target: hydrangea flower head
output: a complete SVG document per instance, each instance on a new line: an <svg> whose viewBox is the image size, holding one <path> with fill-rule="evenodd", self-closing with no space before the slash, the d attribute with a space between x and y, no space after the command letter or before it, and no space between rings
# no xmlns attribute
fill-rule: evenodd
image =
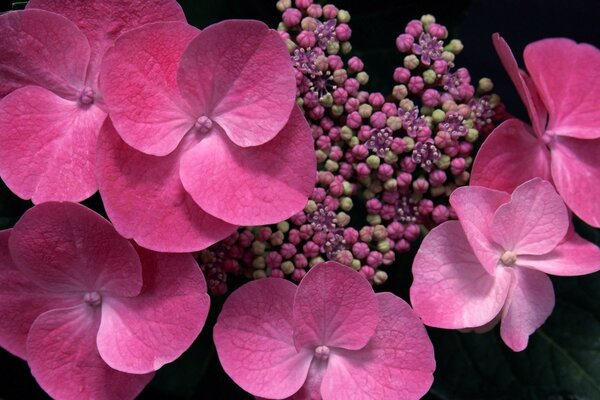
<svg viewBox="0 0 600 400"><path fill-rule="evenodd" d="M600 269L600 249L569 230L569 215L565 205L550 183L537 178L519 185L512 194L482 187L469 186L457 189L450 197L450 201L458 215L460 221L449 221L432 230L425 238L413 262L414 281L410 291L412 305L425 324L436 327L453 329L476 328L491 325L501 319L500 333L503 341L516 352L526 348L529 336L542 325L554 307L554 292L548 274L567 276L590 274Z"/></svg>
<svg viewBox="0 0 600 400"><path fill-rule="evenodd" d="M278 222L303 209L314 184L316 165L309 128L295 102L295 77L290 57L279 35L260 21L223 21L201 31L182 23L159 23L147 25L123 35L104 58L101 76L102 88L114 125L107 123L100 136L98 154L100 191L109 216L120 233L145 247L161 251L190 251L202 249L231 234L238 225L252 225Z"/></svg>
<svg viewBox="0 0 600 400"><path fill-rule="evenodd" d="M73 203L47 202L28 210L13 229L0 231L0 324L0 346L27 361L40 386L56 399L90 398L111 400L133 399L152 378L156 370L180 356L192 343L202 329L210 303L205 280L193 257L188 254L162 254L135 247L117 233L106 220L83 206Z"/></svg>
<svg viewBox="0 0 600 400"><path fill-rule="evenodd" d="M107 114L98 85L98 77L100 62L106 50L120 34L144 24L159 21L186 21L181 7L173 0L94 1L30 0L25 11L13 11L0 16L0 146L0 175L9 188L20 197L38 203L53 200L81 201L90 196L97 190L95 167L96 145L98 134Z"/></svg>
<svg viewBox="0 0 600 400"><path fill-rule="evenodd" d="M326 262L312 268L298 286L286 280L271 278L250 282L231 294L225 303L214 330L214 338L220 360L225 370L243 389L261 398L324 399L350 398L357 399L417 399L426 393L431 385L435 366L432 346L423 325L404 301L390 293L375 293L367 281L357 272L336 262Z"/></svg>
<svg viewBox="0 0 600 400"><path fill-rule="evenodd" d="M591 45L562 38L541 40L530 44L525 48L524 58L529 74L519 69L510 48L497 33L492 39L503 64L527 108L532 127L513 119L504 122L489 137L482 146L474 163L471 183L500 190L511 191L520 184L534 177L539 177L553 182L558 192L572 211L583 220L594 227L600 227L600 209L597 205L600 191L597 183L600 179L600 167L597 162L600 148L600 82L594 78L600 74L600 50Z"/></svg>

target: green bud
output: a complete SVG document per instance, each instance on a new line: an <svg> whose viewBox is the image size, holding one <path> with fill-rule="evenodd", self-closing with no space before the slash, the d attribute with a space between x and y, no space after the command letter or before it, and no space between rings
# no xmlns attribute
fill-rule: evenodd
<svg viewBox="0 0 600 400"><path fill-rule="evenodd" d="M313 257L309 262L309 266L312 267L325 261L322 257Z"/></svg>
<svg viewBox="0 0 600 400"><path fill-rule="evenodd" d="M465 158L465 164L467 169L469 169L471 166L473 161L473 157L469 156Z"/></svg>
<svg viewBox="0 0 600 400"><path fill-rule="evenodd" d="M351 198L349 197L342 197L340 200L340 208L345 211L346 211L350 212L353 207L353 202Z"/></svg>
<svg viewBox="0 0 600 400"><path fill-rule="evenodd" d="M350 222L351 219L349 215L342 211L343 212L338 212L336 216L337 224L338 226L343 227L347 226Z"/></svg>
<svg viewBox="0 0 600 400"><path fill-rule="evenodd" d="M253 279L259 279L266 278L267 276L264 270L260 269L257 269L253 271L252 275Z"/></svg>
<svg viewBox="0 0 600 400"><path fill-rule="evenodd" d="M449 168L451 160L449 156L444 154L435 162L436 166L441 169L445 169L444 170Z"/></svg>
<svg viewBox="0 0 600 400"><path fill-rule="evenodd" d="M444 50L452 53L456 55L460 53L462 51L464 47L461 41L457 39L452 39L444 48Z"/></svg>
<svg viewBox="0 0 600 400"><path fill-rule="evenodd" d="M319 103L323 106L327 108L330 108L333 104L333 96L329 93L327 93L319 99Z"/></svg>
<svg viewBox="0 0 600 400"><path fill-rule="evenodd" d="M381 219L380 215L374 214L368 214L366 219L369 224L372 225L376 225L381 223Z"/></svg>
<svg viewBox="0 0 600 400"><path fill-rule="evenodd" d="M367 177L359 177L357 181L365 187L367 187L371 184L371 180L372 181L370 176L365 176Z"/></svg>
<svg viewBox="0 0 600 400"><path fill-rule="evenodd" d="M415 144L414 139L408 136L406 136L401 139L406 143L407 147L407 152L412 152L413 149Z"/></svg>
<svg viewBox="0 0 600 400"><path fill-rule="evenodd" d="M292 6L292 1L290 0L280 0L276 2L276 7L278 11L283 12Z"/></svg>
<svg viewBox="0 0 600 400"><path fill-rule="evenodd" d="M474 127L474 121L471 119L465 119L464 122L464 126L465 126L470 129Z"/></svg>
<svg viewBox="0 0 600 400"><path fill-rule="evenodd" d="M351 17L349 12L346 10L340 9L338 12L337 16L337 20L341 23L346 23L350 22Z"/></svg>
<svg viewBox="0 0 600 400"><path fill-rule="evenodd" d="M376 241L380 241L386 239L388 234L386 229L385 226L381 225L377 225L374 227L373 234L373 239Z"/></svg>
<svg viewBox="0 0 600 400"><path fill-rule="evenodd" d="M317 26L318 26L317 21L315 18L311 17L306 17L302 19L301 24L302 29L308 31L315 31Z"/></svg>
<svg viewBox="0 0 600 400"><path fill-rule="evenodd" d="M348 142L348 144L351 148L359 144L360 142L357 136L352 136Z"/></svg>
<svg viewBox="0 0 600 400"><path fill-rule="evenodd" d="M403 61L403 63L404 67L410 70L412 70L416 69L419 65L420 64L419 60L415 55L411 54L411 55L406 56Z"/></svg>
<svg viewBox="0 0 600 400"><path fill-rule="evenodd" d="M375 193L374 193L370 190L369 189L365 189L363 192L363 197L367 200L369 200L375 197Z"/></svg>
<svg viewBox="0 0 600 400"><path fill-rule="evenodd" d="M423 24L425 29L426 27L432 23L435 23L436 20L434 16L430 14L425 14L421 16L420 20Z"/></svg>
<svg viewBox="0 0 600 400"><path fill-rule="evenodd" d="M387 117L386 124L393 131L401 130L402 126L402 121L400 117L397 116Z"/></svg>
<svg viewBox="0 0 600 400"><path fill-rule="evenodd" d="M361 85L365 85L368 83L369 77L367 73L363 71L361 71L356 75L356 79L358 80Z"/></svg>
<svg viewBox="0 0 600 400"><path fill-rule="evenodd" d="M384 161L389 164L395 164L398 160L398 155L397 155L390 150L387 150L384 156Z"/></svg>
<svg viewBox="0 0 600 400"><path fill-rule="evenodd" d="M339 165L336 161L329 159L327 160L326 160L324 168L328 171L331 172L335 172L339 169Z"/></svg>
<svg viewBox="0 0 600 400"><path fill-rule="evenodd" d="M500 96L499 96L496 94L492 94L489 99L490 106L492 107L492 108L497 106L501 101Z"/></svg>
<svg viewBox="0 0 600 400"><path fill-rule="evenodd" d="M332 41L328 43L326 49L329 54L334 55L338 54L340 47L339 42L335 41Z"/></svg>
<svg viewBox="0 0 600 400"><path fill-rule="evenodd" d="M430 192L433 197L438 197L444 194L445 192L445 187L443 186L439 186L437 187L430 187Z"/></svg>
<svg viewBox="0 0 600 400"><path fill-rule="evenodd" d="M383 187L382 183L378 180L373 180L375 181L372 181L369 187L369 191L370 190L374 193L379 193L383 191Z"/></svg>
<svg viewBox="0 0 600 400"><path fill-rule="evenodd" d="M372 169L376 169L379 167L380 163L380 159L378 156L374 155L370 155L367 159L366 162L368 166Z"/></svg>
<svg viewBox="0 0 600 400"><path fill-rule="evenodd" d="M452 100L446 100L442 105L442 107L443 111L447 112L457 110L458 107L456 103Z"/></svg>
<svg viewBox="0 0 600 400"><path fill-rule="evenodd" d="M335 104L331 106L331 113L334 117L338 117L342 115L344 111L344 106Z"/></svg>
<svg viewBox="0 0 600 400"><path fill-rule="evenodd" d="M455 54L451 52L447 51L443 51L442 53L442 57L445 61L449 63L453 63L455 59Z"/></svg>
<svg viewBox="0 0 600 400"><path fill-rule="evenodd" d="M289 222L285 221L283 221L279 223L278 222L277 227L278 231L285 233L289 231L290 226Z"/></svg>
<svg viewBox="0 0 600 400"><path fill-rule="evenodd" d="M292 273L295 269L293 262L289 261L283 261L280 268L284 274L288 275Z"/></svg>
<svg viewBox="0 0 600 400"><path fill-rule="evenodd" d="M378 242L377 245L377 250L383 253L390 251L390 242L386 239L383 240Z"/></svg>
<svg viewBox="0 0 600 400"><path fill-rule="evenodd" d="M354 135L354 133L352 129L347 126L343 126L340 131L340 135L343 140L345 141L349 141Z"/></svg>
<svg viewBox="0 0 600 400"><path fill-rule="evenodd" d="M386 180L383 185L385 190L390 192L394 192L397 188L397 182L395 179L391 178L387 180Z"/></svg>
<svg viewBox="0 0 600 400"><path fill-rule="evenodd" d="M319 208L314 200L308 200L306 207L305 205L304 211L308 214L310 214L314 212Z"/></svg>
<svg viewBox="0 0 600 400"><path fill-rule="evenodd" d="M380 285L386 282L388 278L388 276L386 272L381 270L377 270L373 278L373 281L375 285Z"/></svg>
<svg viewBox="0 0 600 400"><path fill-rule="evenodd" d="M422 106L420 109L420 113L425 116L431 116L431 115L433 112L433 108L425 106Z"/></svg>
<svg viewBox="0 0 600 400"><path fill-rule="evenodd" d="M455 181L458 186L463 186L467 184L469 180L470 176L470 173L466 171L463 171L461 174L455 177Z"/></svg>
<svg viewBox="0 0 600 400"><path fill-rule="evenodd" d="M432 121L435 123L439 123L445 120L445 113L444 111L440 109L437 109L433 111L432 116Z"/></svg>
<svg viewBox="0 0 600 400"><path fill-rule="evenodd" d="M304 103L304 99L301 97L297 97L296 99L296 103L299 107L303 107Z"/></svg>
<svg viewBox="0 0 600 400"><path fill-rule="evenodd" d="M328 155L323 150L317 149L319 150L315 150L315 155L318 163L322 163L326 161L328 159Z"/></svg>
<svg viewBox="0 0 600 400"><path fill-rule="evenodd" d="M478 93L482 94L490 92L492 90L494 86L492 80L484 77L479 80L478 85Z"/></svg>
<svg viewBox="0 0 600 400"><path fill-rule="evenodd" d="M396 85L393 87L392 94L395 99L400 100L404 99L408 94L408 91L407 87L403 84L399 84L401 85Z"/></svg>
<svg viewBox="0 0 600 400"><path fill-rule="evenodd" d="M434 84L437 80L437 74L434 70L430 69L426 69L422 74L424 82L429 85L430 85Z"/></svg>
<svg viewBox="0 0 600 400"><path fill-rule="evenodd" d="M344 190L344 194L345 196L349 196L351 195L353 190L352 186L349 182L344 180L342 184Z"/></svg>
<svg viewBox="0 0 600 400"><path fill-rule="evenodd" d="M289 53L292 54L297 48L297 46L295 42L294 42L290 39L286 39L286 46Z"/></svg>
<svg viewBox="0 0 600 400"><path fill-rule="evenodd" d="M259 256L264 254L266 246L264 242L255 240L252 244L252 253Z"/></svg>
<svg viewBox="0 0 600 400"><path fill-rule="evenodd" d="M476 141L477 140L479 136L479 132L475 129L469 129L467 134L465 138L468 142L472 143Z"/></svg>
<svg viewBox="0 0 600 400"><path fill-rule="evenodd" d="M361 104L358 109L358 112L362 118L369 118L371 115L373 111L373 109L371 105L367 104Z"/></svg>
<svg viewBox="0 0 600 400"><path fill-rule="evenodd" d="M352 46L350 42L348 41L346 41L341 43L340 48L342 54L349 54L352 50Z"/></svg>
<svg viewBox="0 0 600 400"><path fill-rule="evenodd" d="M400 108L404 110L405 111L410 111L415 105L413 101L407 98L403 99L402 99L399 104Z"/></svg>
<svg viewBox="0 0 600 400"><path fill-rule="evenodd" d="M258 269L265 269L266 265L265 260L265 258L261 256L259 256L254 259L252 263L253 268Z"/></svg>
<svg viewBox="0 0 600 400"><path fill-rule="evenodd" d="M361 264L360 260L356 259L353 259L351 264L351 268L358 271L360 269L361 265Z"/></svg>
<svg viewBox="0 0 600 400"><path fill-rule="evenodd" d="M339 70L335 70L333 74L332 79L337 85L343 85L343 84L346 80L348 78L347 73L345 69L337 69Z"/></svg>
<svg viewBox="0 0 600 400"><path fill-rule="evenodd" d="M280 230L279 230L275 232L274 232L269 239L269 243L270 242L272 246L279 246L283 244L284 238L284 232ZM289 225L288 223L288 227L289 229Z"/></svg>

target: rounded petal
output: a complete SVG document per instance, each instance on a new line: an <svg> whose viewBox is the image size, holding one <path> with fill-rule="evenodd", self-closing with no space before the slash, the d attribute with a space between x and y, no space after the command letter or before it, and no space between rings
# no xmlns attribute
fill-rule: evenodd
<svg viewBox="0 0 600 400"><path fill-rule="evenodd" d="M597 203L600 196L600 167L598 163L598 156L600 152L600 139L590 140L583 140L557 136L551 144L552 161L551 165L552 175L557 191L570 209L581 219L593 227L600 228L600 208Z"/></svg>
<svg viewBox="0 0 600 400"><path fill-rule="evenodd" d="M350 268L335 262L324 262L310 269L301 282L298 288L293 307L294 327L294 341L297 348L324 345L331 347L339 347L352 350L363 348L374 334L379 320L378 302L371 286L363 276Z"/></svg>
<svg viewBox="0 0 600 400"><path fill-rule="evenodd" d="M142 287L142 271L139 258L131 244L117 233L109 222L96 213L79 204L50 202L38 205L28 210L15 225L9 239L10 252L15 264L23 274L40 286L55 292L75 291L80 293L86 291L100 291L126 296L136 296Z"/></svg>
<svg viewBox="0 0 600 400"><path fill-rule="evenodd" d="M524 53L524 59L528 70L549 113L548 130L558 134L581 139L593 139L600 138L600 81L594 77L600 76L600 50L592 45L584 43L578 44L570 39L562 38L552 38L533 42L526 47Z"/></svg>
<svg viewBox="0 0 600 400"><path fill-rule="evenodd" d="M536 178L522 184L513 191L510 201L500 206L494 215L490 230L491 236L503 249L512 251L519 255L524 254L543 254L547 253L556 247L566 235L569 227L570 220L566 206L551 184L538 178Z"/></svg>
<svg viewBox="0 0 600 400"><path fill-rule="evenodd" d="M504 67L511 79L518 93L526 107L535 132L539 137L543 134L547 116L546 111L535 86L524 72L520 70L512 52L505 40L497 33L492 36L492 40L497 53Z"/></svg>
<svg viewBox="0 0 600 400"><path fill-rule="evenodd" d="M321 387L321 392L324 399L389 400L402 399L406 400L419 399L428 391L432 384L435 365L433 346L423 325L408 304L391 293L377 293L380 311L380 322L373 337L366 347L358 351L338 350L331 355L328 368Z"/></svg>
<svg viewBox="0 0 600 400"><path fill-rule="evenodd" d="M225 238L235 231L236 227L213 217L202 210L185 191L179 178L179 160L181 148L164 157L150 156L137 151L122 141L108 120L101 132L98 144L98 178L101 195L108 215L118 232L125 237L134 239L139 245L156 251L169 252L188 252L203 249Z"/></svg>
<svg viewBox="0 0 600 400"><path fill-rule="evenodd" d="M228 20L207 27L190 43L181 60L178 76L179 87L183 96L197 112L197 117L204 116L208 117L220 125L232 141L239 146L245 147L263 144L274 138L287 122L295 103L296 89L295 76L288 50L278 33L260 21L246 20Z"/></svg>
<svg viewBox="0 0 600 400"><path fill-rule="evenodd" d="M501 205L510 201L510 195L504 192L476 186L465 186L457 189L453 192L450 198L450 203L457 214L460 223L467 239L471 246L472 250L488 273L493 275L502 252L492 240L491 229L492 222L495 212Z"/></svg>
<svg viewBox="0 0 600 400"><path fill-rule="evenodd" d="M223 369L240 387L256 396L261 397L282 399L290 396L299 390L306 380L312 357L312 349L295 350L293 340L292 311L296 285L284 279L269 278L250 282L233 292L227 299L218 318L213 335L216 348Z"/></svg>
<svg viewBox="0 0 600 400"><path fill-rule="evenodd" d="M187 191L201 208L212 215L230 223L240 225L258 225L276 223L286 219L303 209L314 186L316 163L313 140L308 126L300 110L295 107L289 122L273 140L260 146L244 148L233 144L224 133L217 128L206 138L182 156L180 171L181 180Z"/></svg>
<svg viewBox="0 0 600 400"><path fill-rule="evenodd" d="M91 49L90 67L88 73L88 82L95 87L99 71L100 63L107 49L109 49L120 35L130 30L149 23L171 21L186 22L185 16L180 6L173 0L130 0L126 1L114 0L91 1L87 0L30 0L27 5L27 9L41 9L61 14L75 23L88 39Z"/></svg>
<svg viewBox="0 0 600 400"><path fill-rule="evenodd" d="M172 152L196 121L185 110L185 106L177 87L177 69L181 55L191 40L200 31L184 22L165 22L145 25L122 35L104 57L101 69L101 89L110 112L112 121L121 138L132 147L147 154L163 156Z"/></svg>
<svg viewBox="0 0 600 400"><path fill-rule="evenodd" d="M549 274L561 276L573 276L590 274L600 270L600 248L596 245L582 238L573 231L566 235L568 237L550 252L542 255L527 256L520 256L518 262L519 265L533 268L542 272Z"/></svg>
<svg viewBox="0 0 600 400"><path fill-rule="evenodd" d="M14 11L0 15L0 98L16 89L29 85L35 85L43 87L67 99L76 100L83 88L87 69L90 57L90 47L85 37L73 22L62 16L54 13L38 10Z"/></svg>
<svg viewBox="0 0 600 400"><path fill-rule="evenodd" d="M32 324L39 315L51 309L73 306L81 302L81 296L76 294L71 296L49 292L35 284L21 273L14 264L9 253L8 240L11 230L0 231L0 321L0 346L15 355L24 359L26 358L26 342L28 333Z"/></svg>
<svg viewBox="0 0 600 400"><path fill-rule="evenodd" d="M98 350L104 361L111 367L120 371L139 374L151 372L176 359L192 344L202 329L208 313L210 302L204 277L197 263L190 254L164 254L138 248L143 268L144 285L139 296L131 298L109 297L102 304L102 318L97 339Z"/></svg>
<svg viewBox="0 0 600 400"><path fill-rule="evenodd" d="M520 184L536 177L551 181L550 164L550 154L546 146L535 137L527 125L516 119L510 119L500 124L484 142L478 152L473 165L470 184L474 186L482 186L511 193Z"/></svg>
<svg viewBox="0 0 600 400"><path fill-rule="evenodd" d="M548 276L541 272L522 268L514 268L514 277L506 304L503 310L500 332L503 340L513 351L523 351L527 346L529 337L536 329L540 327L550 314L554 306L554 293L551 281Z"/></svg>
<svg viewBox="0 0 600 400"><path fill-rule="evenodd" d="M47 201L68 201L79 202L91 196L97 189L95 173L95 158L97 135L107 114L94 105L84 108L76 102L64 99L41 87L27 86L13 92L0 101L0 175L10 189L23 199L31 199L35 204Z"/></svg>
<svg viewBox="0 0 600 400"><path fill-rule="evenodd" d="M451 329L459 329L483 326L492 320L501 310L507 296L510 284L510 275L505 268L497 268L493 277L483 267L473 251L458 221L449 221L433 229L425 238L415 257L412 269L414 279L410 291L410 297L413 308L427 326Z"/></svg>
<svg viewBox="0 0 600 400"><path fill-rule="evenodd" d="M75 399L86 398L100 400L134 399L152 378L154 374L138 375L126 374L112 369L100 358L96 346L96 335L100 318L100 311L85 304L73 308L52 310L41 315L32 326L27 341L27 359L33 375L44 390L51 396L58 399Z"/></svg>

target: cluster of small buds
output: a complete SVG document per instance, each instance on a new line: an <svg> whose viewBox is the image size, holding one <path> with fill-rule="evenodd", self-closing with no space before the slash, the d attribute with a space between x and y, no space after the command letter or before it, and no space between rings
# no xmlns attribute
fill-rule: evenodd
<svg viewBox="0 0 600 400"><path fill-rule="evenodd" d="M396 46L404 55L403 64L392 73L396 83L389 96L364 90L368 77L361 58L349 56L351 34L349 13L330 4L322 6L310 0L278 0L277 7L282 13L282 22L277 29L287 45L296 72L297 100L312 128L318 169L314 191L303 211L276 225L240 228L234 235L198 255L212 293L219 294L226 291L226 274L242 274L249 278L284 277L299 282L311 266L326 260L334 260L357 270L375 285L386 281L387 273L381 268L393 264L399 255L408 251L423 232L455 216L448 202L449 195L456 187L467 184L473 156L473 144L481 134L491 130L501 108L499 97L490 93L493 87L489 79L481 79L477 88L472 85L470 74L465 68L454 69L454 58L463 48L459 40L452 40L444 46L449 32L430 15L409 22L404 33L397 37Z"/></svg>

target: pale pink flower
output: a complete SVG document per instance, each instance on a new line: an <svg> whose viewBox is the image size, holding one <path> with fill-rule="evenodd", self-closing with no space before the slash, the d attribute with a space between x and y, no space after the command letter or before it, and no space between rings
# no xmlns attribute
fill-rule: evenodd
<svg viewBox="0 0 600 400"><path fill-rule="evenodd" d="M144 24L159 21L186 21L182 9L174 0L112 0L100 1L78 0L29 0L26 10L6 13L0 16L0 109L0 175L9 188L20 197L38 203L53 200L82 201L96 192L95 157L98 134L107 115L98 86L98 77L100 62L105 52L120 34Z"/></svg>
<svg viewBox="0 0 600 400"><path fill-rule="evenodd" d="M133 399L152 378L155 370L179 357L192 343L203 327L210 304L204 277L192 256L188 254L162 254L136 247L120 236L105 219L83 206L73 203L48 202L34 207L26 212L13 228L0 233L0 346L17 356L27 360L33 375L43 389L55 399L85 399L110 400Z"/></svg>
<svg viewBox="0 0 600 400"><path fill-rule="evenodd" d="M595 227L600 227L600 208L597 203L600 196L600 165L597 160L600 155L600 51L592 45L583 43L579 44L565 38L547 39L531 43L525 48L524 58L529 74L519 69L510 48L499 35L495 33L493 41L502 62L527 108L533 128L515 119L506 121L496 128L483 144L476 157L471 177L471 184L510 192L518 185L534 177L539 177L553 182L558 192L572 211L585 222Z"/></svg>
<svg viewBox="0 0 600 400"><path fill-rule="evenodd" d="M526 348L529 336L546 320L554 307L554 292L548 274L567 276L590 274L600 269L600 249L569 230L569 215L565 205L550 183L536 178L518 186L512 194L482 187L469 186L457 189L450 197L450 202L460 221L449 221L432 230L425 238L413 262L414 281L410 290L411 302L415 311L426 325L451 329L478 328L501 319L500 334L505 343L516 352Z"/></svg>
<svg viewBox="0 0 600 400"><path fill-rule="evenodd" d="M159 251L192 251L207 247L233 233L238 225L254 225L276 223L289 217L303 208L314 186L316 163L310 130L295 102L295 75L288 51L280 36L259 21L223 21L201 31L184 23L159 23L147 25L123 35L107 54L102 64L101 85L113 124L106 123L100 135L98 153L98 175L100 190L108 215L119 233L145 247Z"/></svg>
<svg viewBox="0 0 600 400"><path fill-rule="evenodd" d="M230 377L245 390L256 396L274 399L407 399L418 399L428 391L432 383L435 363L432 345L422 324L406 302L390 293L376 293L360 273L335 262L326 262L313 267L304 277L299 286L283 279L269 278L251 282L232 293L225 303L214 329L214 339L221 364Z"/></svg>

